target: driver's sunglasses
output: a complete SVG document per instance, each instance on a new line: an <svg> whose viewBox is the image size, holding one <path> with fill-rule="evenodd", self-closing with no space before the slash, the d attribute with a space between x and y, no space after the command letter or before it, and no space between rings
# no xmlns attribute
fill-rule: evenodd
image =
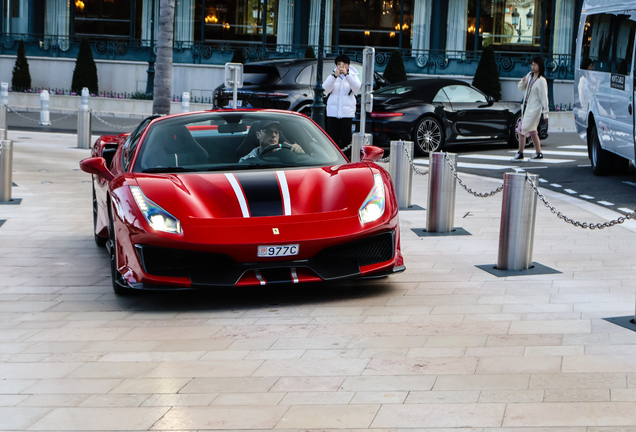
<svg viewBox="0 0 636 432"><path fill-rule="evenodd" d="M269 129L265 129L264 132L269 135L271 135L275 133L276 135L280 135L280 130L278 129L273 129L267 128Z"/></svg>

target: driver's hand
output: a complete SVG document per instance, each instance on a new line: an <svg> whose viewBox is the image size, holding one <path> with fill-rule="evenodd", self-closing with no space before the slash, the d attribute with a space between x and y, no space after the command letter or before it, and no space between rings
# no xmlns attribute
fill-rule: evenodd
<svg viewBox="0 0 636 432"><path fill-rule="evenodd" d="M291 151L301 154L305 154L305 152L302 147L298 144L290 144L291 146Z"/></svg>

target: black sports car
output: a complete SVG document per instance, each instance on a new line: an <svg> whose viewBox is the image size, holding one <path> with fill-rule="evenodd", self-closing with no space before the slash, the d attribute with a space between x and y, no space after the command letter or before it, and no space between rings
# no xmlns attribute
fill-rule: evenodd
<svg viewBox="0 0 636 432"><path fill-rule="evenodd" d="M244 86L238 89L237 96L237 104L239 108L266 108L288 110L300 112L309 116L311 112L310 106L313 102L317 71L317 59L304 58L302 59L285 59L256 61L244 65ZM213 109L220 109L230 107L233 95L232 88L221 85L214 90L213 99ZM333 59L326 58L323 64L323 80L327 78L335 66ZM378 89L389 84L378 73L374 73L374 89ZM352 62L351 66L355 67L362 79L363 68L360 63Z"/></svg>
<svg viewBox="0 0 636 432"><path fill-rule="evenodd" d="M470 85L462 81L451 79L429 78L401 82L387 86L374 92L373 112L366 114L366 131L373 134L373 144L382 147L389 147L391 140L406 140L415 142L415 149L422 155L441 150L446 144L505 140L512 147L518 147L518 142L514 130L520 118L520 102L499 102ZM359 132L359 110L358 117L353 121Z"/></svg>

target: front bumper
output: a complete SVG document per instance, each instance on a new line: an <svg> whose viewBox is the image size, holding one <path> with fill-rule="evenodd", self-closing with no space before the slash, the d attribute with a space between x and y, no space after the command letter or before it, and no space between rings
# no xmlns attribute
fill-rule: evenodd
<svg viewBox="0 0 636 432"><path fill-rule="evenodd" d="M313 257L308 259L294 259L241 263L224 254L158 247L146 245L135 245L135 251L144 273L159 283L148 281L127 281L127 287L136 289L197 288L245 285L263 285L277 283L293 283L357 278L363 276L378 276L404 271L396 230L392 229L375 235L325 248ZM180 283L163 285L171 280Z"/></svg>

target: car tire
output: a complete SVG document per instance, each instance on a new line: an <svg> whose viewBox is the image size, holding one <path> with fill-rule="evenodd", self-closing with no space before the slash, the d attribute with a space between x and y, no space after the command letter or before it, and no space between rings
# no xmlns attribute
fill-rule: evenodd
<svg viewBox="0 0 636 432"><path fill-rule="evenodd" d="M598 135L597 129L595 125L593 125L590 132L591 146L591 152L590 156L593 174L597 176L604 176L610 174L614 159L613 154L606 150L602 149Z"/></svg>
<svg viewBox="0 0 636 432"><path fill-rule="evenodd" d="M97 246L104 247L109 239L98 236L95 232L96 230L97 218L97 214L98 208L96 196L94 186L93 187L92 193L93 201L93 226L94 240Z"/></svg>
<svg viewBox="0 0 636 432"><path fill-rule="evenodd" d="M112 284L114 292L119 295L126 295L131 294L132 290L128 288L125 288L125 280L119 272L117 268L117 245L112 212L109 208L109 236L108 245L111 275Z"/></svg>
<svg viewBox="0 0 636 432"><path fill-rule="evenodd" d="M516 131L518 125L521 120L521 113L518 113L514 118L511 126L511 130L510 135L508 141L508 145L510 148L519 149L519 143ZM532 140L526 137L526 142L524 148L532 144Z"/></svg>
<svg viewBox="0 0 636 432"><path fill-rule="evenodd" d="M440 122L435 118L431 116L426 116L418 122L413 131L413 139L417 153L423 156L427 156L431 152L436 152L441 151L445 143L443 128Z"/></svg>

